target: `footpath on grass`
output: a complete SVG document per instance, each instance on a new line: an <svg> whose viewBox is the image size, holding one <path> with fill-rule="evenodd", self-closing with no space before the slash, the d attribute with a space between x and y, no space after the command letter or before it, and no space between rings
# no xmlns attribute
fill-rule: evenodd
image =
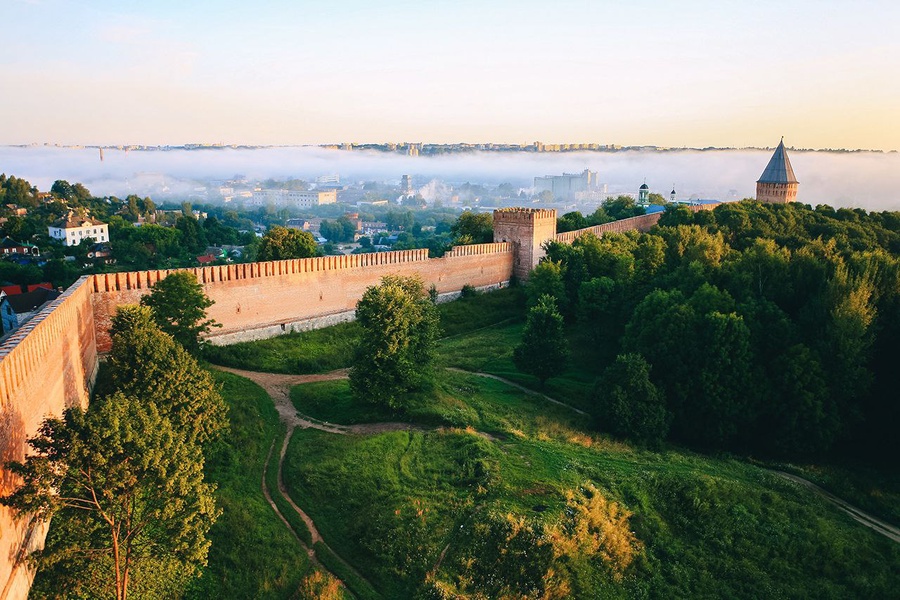
<svg viewBox="0 0 900 600"><path fill-rule="evenodd" d="M808 480L792 474L777 470L769 470L771 472L805 487L837 507L861 524L900 544L900 529L846 502Z"/></svg>
<svg viewBox="0 0 900 600"><path fill-rule="evenodd" d="M291 402L290 391L293 386L317 382L348 379L349 369L341 369L322 374L291 375L251 371L215 365L214 368L247 378L259 385L269 394L287 430L279 455L277 483L278 491L305 524L310 532L312 547L307 546L297 535L298 540L317 564L321 565L322 561L316 555L316 548L320 549L338 561L341 570L374 590L369 582L348 563L338 556L321 537L312 519L291 498L282 480L282 468L289 441L295 428L309 428L339 435L371 435L395 431L429 431L437 428L402 422L387 422L346 425L325 422L299 413ZM808 481L795 475L774 471L774 472L807 488L838 507L859 522L896 542L900 542L900 530L843 501ZM584 411L513 382L495 375L447 367L449 371L464 373L497 380L529 394L538 396L549 402L566 408L581 415L588 415ZM287 519L280 513L263 481L263 490L267 499L281 519L294 532Z"/></svg>

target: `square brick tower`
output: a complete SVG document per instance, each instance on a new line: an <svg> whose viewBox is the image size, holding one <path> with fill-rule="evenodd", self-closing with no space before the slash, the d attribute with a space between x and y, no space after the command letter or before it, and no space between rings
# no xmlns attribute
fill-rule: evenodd
<svg viewBox="0 0 900 600"><path fill-rule="evenodd" d="M514 275L521 281L527 280L530 272L546 254L542 246L547 240L555 240L557 218L555 209L509 208L493 211L494 242L512 242L515 249Z"/></svg>

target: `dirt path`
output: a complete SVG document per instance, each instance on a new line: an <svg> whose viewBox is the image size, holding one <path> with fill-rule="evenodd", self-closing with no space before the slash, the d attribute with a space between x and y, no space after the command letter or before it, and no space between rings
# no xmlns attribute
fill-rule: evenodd
<svg viewBox="0 0 900 600"><path fill-rule="evenodd" d="M798 476L778 470L769 470L773 473L798 484L808 489L836 506L849 515L855 520L865 526L896 542L900 543L900 529L881 520L853 506L811 482Z"/></svg>
<svg viewBox="0 0 900 600"><path fill-rule="evenodd" d="M324 374L312 375L288 375L241 370L217 365L212 366L217 369L247 378L261 386L271 397L281 420L287 427L287 432L279 454L277 481L279 492L305 524L309 530L313 547L308 547L300 538L279 510L265 484L265 474L268 470L273 448L270 448L263 475L262 487L264 495L269 504L291 532L316 566L326 569L317 558L314 546L318 543L323 544L330 552L335 559L362 581L374 589L369 581L334 551L323 539L311 517L294 502L287 490L283 480L283 465L289 442L296 428L312 428L341 435L354 434L369 434L400 430L423 430L418 426L402 423L383 423L364 425L346 426L331 424L302 416L297 412L290 399L290 390L292 386L308 383L345 379L348 375L348 369L343 369ZM330 573L346 588L346 584L334 572Z"/></svg>
<svg viewBox="0 0 900 600"><path fill-rule="evenodd" d="M268 470L272 453L274 448L274 439L268 453L261 482L261 488L265 498L279 518L293 535L298 543L307 553L311 561L316 565L322 567L316 558L314 550L306 545L306 544L300 537L281 512L275 503L266 485L265 474ZM279 474L279 485L281 485L280 478L280 471ZM314 536L312 541L315 542ZM290 503L293 507L293 502Z"/></svg>
<svg viewBox="0 0 900 600"><path fill-rule="evenodd" d="M277 481L279 492L306 525L310 533L313 547L308 547L279 510L266 486L265 475L269 468L273 447L269 451L263 475L262 490L267 501L301 546L308 554L312 562L318 566L324 568L316 556L314 544L321 543L349 570L362 580L371 585L354 567L345 561L326 544L310 516L293 501L283 481L283 465L289 442L296 428L310 428L340 435L369 435L395 431L428 431L436 429L409 423L390 422L350 425L342 425L325 422L299 413L291 402L290 391L293 386L310 383L348 379L349 369L342 369L323 374L305 375L291 375L252 371L214 365L215 369L231 373L249 379L264 389L271 398L281 421L287 426L287 432L279 454ZM588 415L583 411L500 377L484 373L476 373L448 367L447 370L494 379L530 394L539 396L552 403L562 406L582 415ZM483 432L474 432L491 441L497 438ZM437 564L441 563L450 545L442 552Z"/></svg>
<svg viewBox="0 0 900 600"><path fill-rule="evenodd" d="M487 373L481 372L468 371L463 369L452 367L444 367L449 371L467 374L491 379L499 381L524 392L530 395L538 396L552 403L566 408L583 416L590 416L586 412L575 407L557 400L507 379Z"/></svg>

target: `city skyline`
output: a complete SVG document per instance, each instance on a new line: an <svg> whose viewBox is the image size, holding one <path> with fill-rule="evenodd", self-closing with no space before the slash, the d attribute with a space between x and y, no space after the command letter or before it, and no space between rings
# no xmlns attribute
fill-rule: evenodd
<svg viewBox="0 0 900 600"><path fill-rule="evenodd" d="M679 3L678 7L647 1L622 6L585 2L381 3L344 2L333 4L272 2L261 8L237 3L75 3L58 0L4 0L5 40L0 62L13 92L0 98L4 124L0 144L181 144L189 142L237 144L306 144L395 141L532 143L585 143L704 147L773 146L783 134L791 147L892 150L900 147L900 124L895 117L900 82L888 74L900 71L900 7L888 2Z"/></svg>

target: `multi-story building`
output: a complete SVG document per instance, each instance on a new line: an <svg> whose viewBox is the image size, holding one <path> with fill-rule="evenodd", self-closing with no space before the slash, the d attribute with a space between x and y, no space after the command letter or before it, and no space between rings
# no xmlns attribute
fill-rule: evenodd
<svg viewBox="0 0 900 600"><path fill-rule="evenodd" d="M70 211L66 218L59 220L48 227L48 232L50 237L64 242L68 246L75 246L88 237L96 242L109 242L108 224L91 218L78 215Z"/></svg>
<svg viewBox="0 0 900 600"><path fill-rule="evenodd" d="M249 206L264 206L271 205L297 208L308 208L337 202L337 190L323 190L301 191L276 189L275 190L257 190L253 191Z"/></svg>
<svg viewBox="0 0 900 600"><path fill-rule="evenodd" d="M581 174L574 174L553 175L534 178L535 195L547 191L551 192L555 200L574 200L583 198L588 193L597 190L597 173L586 169Z"/></svg>

